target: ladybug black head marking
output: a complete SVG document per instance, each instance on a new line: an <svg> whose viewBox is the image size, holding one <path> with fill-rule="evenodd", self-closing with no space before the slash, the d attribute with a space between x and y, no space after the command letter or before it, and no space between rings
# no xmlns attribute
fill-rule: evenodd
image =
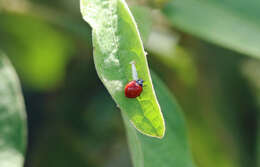
<svg viewBox="0 0 260 167"><path fill-rule="evenodd" d="M137 84L141 86L142 88L143 86L143 84L144 80L140 79L139 79L135 82L137 82Z"/></svg>

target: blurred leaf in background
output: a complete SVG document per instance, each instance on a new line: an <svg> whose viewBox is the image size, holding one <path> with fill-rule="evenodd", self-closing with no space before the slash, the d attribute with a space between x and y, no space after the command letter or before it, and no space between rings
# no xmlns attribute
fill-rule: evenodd
<svg viewBox="0 0 260 167"><path fill-rule="evenodd" d="M1 23L0 24L0 33L1 39L0 46L9 54L15 65L18 71L21 76L23 82L32 87L39 90L46 90L55 88L64 77L65 75L65 69L71 55L70 53L73 47L72 43L70 42L70 38L63 33L56 30L50 25L43 21L34 17L18 14L0 14Z"/></svg>
<svg viewBox="0 0 260 167"><path fill-rule="evenodd" d="M260 154L260 124L259 120L260 102L260 62L253 59L252 59L244 61L241 65L241 70L245 77L246 78L247 78L253 95L257 96L256 97L255 101L256 101L258 109L258 113L256 114L257 122L257 127L256 142L255 153L256 151L257 166L259 166L260 164L260 158L259 160Z"/></svg>
<svg viewBox="0 0 260 167"><path fill-rule="evenodd" d="M163 12L168 18L174 26L176 26L180 30L189 33L195 36L211 42L226 48L234 50L247 55L252 56L259 58L260 52L260 48L258 45L260 38L260 23L259 19L258 19L260 15L259 11L260 1L256 0L245 1L243 0L210 0L206 1L186 0L170 0L164 5Z"/></svg>
<svg viewBox="0 0 260 167"><path fill-rule="evenodd" d="M21 91L20 84L15 71L6 56L0 51L0 111L0 167L22 167L24 162L27 140L27 126L25 108L23 98Z"/></svg>

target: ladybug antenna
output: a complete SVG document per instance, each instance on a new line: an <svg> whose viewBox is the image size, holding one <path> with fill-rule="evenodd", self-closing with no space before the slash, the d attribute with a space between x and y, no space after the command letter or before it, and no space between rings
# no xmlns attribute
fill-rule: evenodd
<svg viewBox="0 0 260 167"><path fill-rule="evenodd" d="M135 63L134 61L130 62L131 66L132 64L132 74L133 80L137 81L138 80L138 76L136 68Z"/></svg>

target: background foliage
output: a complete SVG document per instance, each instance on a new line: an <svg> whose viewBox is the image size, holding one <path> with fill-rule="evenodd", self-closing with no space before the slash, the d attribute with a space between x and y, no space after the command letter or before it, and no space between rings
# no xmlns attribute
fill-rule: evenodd
<svg viewBox="0 0 260 167"><path fill-rule="evenodd" d="M259 131L258 116L260 101L260 74L259 49L258 44L260 31L258 18L259 14L259 2L255 0L248 2L233 0L215 2L215 0L202 1L188 0L129 0L128 3L136 18L148 55L148 61L151 67L160 77L169 88L169 93L174 93L183 110L187 122L189 141L194 159L198 167L249 167L259 166ZM49 0L0 0L0 49L6 53L14 65L21 80L27 109L29 133L28 148L25 167L83 166L102 167L132 166L127 146L125 131L120 113L98 78L93 63L91 37L91 29L83 20L80 13L78 1L64 0L53 1Z"/></svg>

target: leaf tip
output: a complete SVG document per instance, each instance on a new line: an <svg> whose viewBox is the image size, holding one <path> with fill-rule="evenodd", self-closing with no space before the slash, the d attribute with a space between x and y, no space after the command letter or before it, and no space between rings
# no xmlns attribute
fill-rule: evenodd
<svg viewBox="0 0 260 167"><path fill-rule="evenodd" d="M159 129L156 130L158 131L148 131L142 128L136 126L134 122L131 120L130 121L132 125L132 127L133 125L135 129L142 134L147 136L150 137L161 139L163 139L165 135L166 129L165 122L162 116L163 126Z"/></svg>
<svg viewBox="0 0 260 167"><path fill-rule="evenodd" d="M165 126L164 125L163 130L161 134L157 136L157 138L162 139L164 138L166 130Z"/></svg>
<svg viewBox="0 0 260 167"><path fill-rule="evenodd" d="M166 129L165 122L163 118L163 126L161 131L159 131L159 133L155 136L154 137L161 139L163 139L165 135Z"/></svg>

